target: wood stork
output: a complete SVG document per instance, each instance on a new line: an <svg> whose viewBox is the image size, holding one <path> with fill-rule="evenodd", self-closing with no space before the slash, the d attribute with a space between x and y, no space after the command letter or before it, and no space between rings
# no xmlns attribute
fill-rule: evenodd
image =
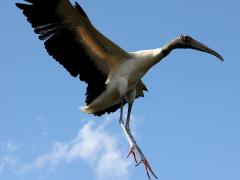
<svg viewBox="0 0 240 180"><path fill-rule="evenodd" d="M181 35L160 48L135 52L127 52L99 32L91 23L87 15L78 3L72 5L69 0L26 0L28 4L16 3L16 6L21 9L34 29L35 33L39 34L39 38L44 41L45 47L49 54L65 68L72 76L77 77L82 81L87 82L86 105L81 110L86 113L93 114L99 116L103 114L113 112L120 108L120 124L130 144L130 151L128 155L132 154L137 164L143 163L147 174L150 180L149 171L156 179L157 177L152 170L150 165L133 137L129 126L131 110L133 103L136 98L144 96L144 91L148 91L141 78L146 74L150 68L160 61L174 49L181 48L188 48L197 50L212 54L223 61L221 55L199 42L188 36ZM128 103L128 110L126 122L123 119L123 106Z"/></svg>

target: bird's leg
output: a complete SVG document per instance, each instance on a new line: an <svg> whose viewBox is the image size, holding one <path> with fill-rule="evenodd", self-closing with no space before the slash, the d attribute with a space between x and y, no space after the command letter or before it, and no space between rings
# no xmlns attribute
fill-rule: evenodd
<svg viewBox="0 0 240 180"><path fill-rule="evenodd" d="M123 117L123 108L124 102L124 98L122 98L121 101L120 113L120 117L119 122L120 124L124 124Z"/></svg>
<svg viewBox="0 0 240 180"><path fill-rule="evenodd" d="M122 126L123 131L127 138L129 143L131 144L130 138L129 137L127 133L124 125L123 114L123 108L124 98L122 98L121 102L120 117L119 121L121 128Z"/></svg>
<svg viewBox="0 0 240 180"><path fill-rule="evenodd" d="M133 144L134 143L132 143L128 134L125 128L123 117L123 109L124 97L121 101L120 117L119 121L120 125L121 126L126 137L131 147Z"/></svg>
<svg viewBox="0 0 240 180"><path fill-rule="evenodd" d="M126 121L126 123L124 127L126 131L130 147L130 150L127 156L128 157L132 154L137 165L138 163L137 158L138 160L138 154L136 150L136 148L134 144L134 141L136 145L136 143L134 139L130 137L129 133L130 131L129 125L129 121ZM127 119L131 119L129 118L131 111L132 107L132 103L129 103L128 110L128 111Z"/></svg>
<svg viewBox="0 0 240 180"><path fill-rule="evenodd" d="M149 173L150 172L157 180L157 177L153 171L151 167L143 153L138 145L135 140L130 130L130 125L129 127L130 119L131 115L132 103L129 103L128 110L127 118L125 128L127 132L128 136L130 139L131 150L130 151L128 157L131 153L133 154L135 159L136 159L137 153L138 151L139 155L140 153L141 158L139 162L138 162L136 166L141 165L139 164L143 163L145 170L149 179L151 179ZM137 151L136 153L136 149Z"/></svg>
<svg viewBox="0 0 240 180"><path fill-rule="evenodd" d="M137 154L132 141L131 140L127 132L124 124L123 115L123 110L124 98L122 98L121 103L120 113L120 117L119 122L123 130L124 134L125 134L131 148L129 152L127 157L129 157L131 153L132 154L133 154L135 162L137 163L135 164L139 163L137 161Z"/></svg>

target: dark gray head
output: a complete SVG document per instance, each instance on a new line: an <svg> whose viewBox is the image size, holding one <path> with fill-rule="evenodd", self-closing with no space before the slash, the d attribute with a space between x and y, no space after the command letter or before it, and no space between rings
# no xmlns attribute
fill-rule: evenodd
<svg viewBox="0 0 240 180"><path fill-rule="evenodd" d="M208 53L213 55L220 59L222 61L224 61L223 57L218 53L215 51L211 49L205 45L196 40L189 36L182 35L178 37L170 43L169 44L171 48L171 49L182 48L194 49L200 51Z"/></svg>

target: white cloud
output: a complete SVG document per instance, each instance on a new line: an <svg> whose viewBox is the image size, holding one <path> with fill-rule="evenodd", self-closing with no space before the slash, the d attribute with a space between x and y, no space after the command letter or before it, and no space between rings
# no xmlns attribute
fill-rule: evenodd
<svg viewBox="0 0 240 180"><path fill-rule="evenodd" d="M95 173L98 178L106 180L109 179L128 179L131 162L127 159L125 154L122 154L119 145L119 140L115 135L111 134L106 131L106 120L102 125L96 126L95 122L89 122L84 125L82 129L80 129L76 137L68 142L58 142L53 144L50 152L39 156L31 163L23 165L20 169L21 173L25 173L29 172L33 170L41 170L54 171L60 163L70 163L77 160L82 160L89 164L92 169ZM1 169L1 163L0 166Z"/></svg>
<svg viewBox="0 0 240 180"><path fill-rule="evenodd" d="M10 141L6 141L8 142L1 143L2 148L6 153L10 153L16 151L18 148L18 146L12 142Z"/></svg>
<svg viewBox="0 0 240 180"><path fill-rule="evenodd" d="M18 148L18 146L12 142L10 141L6 141L8 142L2 142L0 148L1 155L0 158L0 175L4 170L8 169L12 169L17 163L17 158L12 155Z"/></svg>
<svg viewBox="0 0 240 180"><path fill-rule="evenodd" d="M0 174L7 170L18 175L23 176L34 171L39 172L53 172L61 165L69 164L76 161L84 162L89 165L90 168L99 180L125 180L129 178L130 174L130 170L134 167L132 158L128 159L126 157L128 148L128 144L125 136L119 137L119 133L115 134L107 129L110 121L118 122L119 115L114 113L105 117L107 118L99 124L94 121L90 121L82 120L85 124L79 131L75 137L71 140L66 142L55 142L50 146L50 150L45 153L41 154L28 163L24 162L24 157L20 157L17 155L19 150L26 146L19 146L10 141L5 142L0 144L2 151L2 156L0 156ZM131 123L133 132L140 119L132 117ZM126 148L122 154L123 145L126 145ZM121 132L121 129L119 125L119 132Z"/></svg>
<svg viewBox="0 0 240 180"><path fill-rule="evenodd" d="M0 174L2 173L5 168L9 168L9 167L11 168L15 166L16 164L16 158L13 158L15 157L8 155L6 155L0 158Z"/></svg>

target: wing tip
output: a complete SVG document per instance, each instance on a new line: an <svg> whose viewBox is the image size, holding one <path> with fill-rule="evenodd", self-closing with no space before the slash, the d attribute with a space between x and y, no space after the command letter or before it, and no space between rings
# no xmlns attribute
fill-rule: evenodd
<svg viewBox="0 0 240 180"><path fill-rule="evenodd" d="M81 111L88 114L92 114L95 112L88 106L83 106L79 108L80 110Z"/></svg>
<svg viewBox="0 0 240 180"><path fill-rule="evenodd" d="M15 3L15 4L18 8L22 9L22 5L24 4L21 3Z"/></svg>
<svg viewBox="0 0 240 180"><path fill-rule="evenodd" d="M86 17L87 17L87 14L86 13L80 5L79 3L75 2L75 7L80 13Z"/></svg>
<svg viewBox="0 0 240 180"><path fill-rule="evenodd" d="M27 8L31 7L33 5L29 4L17 3L14 4L19 8L19 9L24 10Z"/></svg>

